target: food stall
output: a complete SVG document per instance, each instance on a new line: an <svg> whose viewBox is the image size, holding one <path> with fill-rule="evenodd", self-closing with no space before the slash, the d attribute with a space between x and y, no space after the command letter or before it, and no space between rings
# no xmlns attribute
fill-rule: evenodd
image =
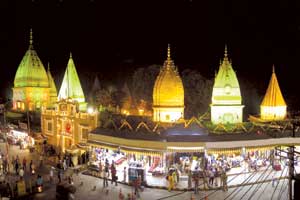
<svg viewBox="0 0 300 200"><path fill-rule="evenodd" d="M35 142L35 140L30 136L29 136L27 132L16 130L12 129L14 130L10 130L7 134L7 140L9 144L18 145L20 145L20 148L23 149L34 146Z"/></svg>
<svg viewBox="0 0 300 200"><path fill-rule="evenodd" d="M134 180L135 181L140 175L141 177L141 179L142 185L146 185L146 171L142 164L143 163L141 163L137 161L133 162L130 162L129 165L128 172L128 176L129 184L132 184Z"/></svg>

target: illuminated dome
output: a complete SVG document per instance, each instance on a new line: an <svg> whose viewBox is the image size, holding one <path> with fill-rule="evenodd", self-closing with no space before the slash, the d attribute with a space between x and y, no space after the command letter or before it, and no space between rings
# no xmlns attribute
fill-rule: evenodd
<svg viewBox="0 0 300 200"><path fill-rule="evenodd" d="M286 112L287 106L281 92L275 72L274 67L273 65L273 69L271 78L264 98L261 104L261 118L267 120L283 120L286 116Z"/></svg>
<svg viewBox="0 0 300 200"><path fill-rule="evenodd" d="M164 65L161 69L159 74L155 82L153 93L153 111L154 109L153 119L154 121L169 122L174 122L183 117L184 113L184 90L182 81L175 66L173 61L171 60L170 53L170 47L168 47L168 55L167 59L164 63Z"/></svg>
<svg viewBox="0 0 300 200"><path fill-rule="evenodd" d="M224 58L220 65L218 73L215 78L212 95L211 114L211 120L214 124L223 123L225 124L230 123L230 124L234 123L238 123L242 122L243 118L243 110L242 99L238 80L235 71L233 70L231 62L229 62L227 52L227 47L225 46Z"/></svg>
<svg viewBox="0 0 300 200"><path fill-rule="evenodd" d="M85 98L81 85L79 77L77 73L75 65L72 56L70 52L70 57L67 66L62 83L60 89L58 96L58 100L67 99L71 99L78 102L80 107L79 109L81 110L85 110L86 109L86 105Z"/></svg>
<svg viewBox="0 0 300 200"><path fill-rule="evenodd" d="M30 33L30 43L29 48L25 54L17 70L14 81L14 87L49 87L49 84L47 74L43 65L37 54L33 47L32 30Z"/></svg>

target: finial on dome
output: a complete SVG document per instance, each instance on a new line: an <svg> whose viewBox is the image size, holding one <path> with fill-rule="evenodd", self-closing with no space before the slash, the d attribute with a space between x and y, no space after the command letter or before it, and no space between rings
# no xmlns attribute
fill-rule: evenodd
<svg viewBox="0 0 300 200"><path fill-rule="evenodd" d="M167 56L167 60L170 61L171 59L171 53L170 50L171 52L170 48L170 44L168 44Z"/></svg>
<svg viewBox="0 0 300 200"><path fill-rule="evenodd" d="M30 48L33 48L33 32L31 27L30 30L30 37L29 42Z"/></svg>
<svg viewBox="0 0 300 200"><path fill-rule="evenodd" d="M272 73L275 73L275 67L273 63L272 69Z"/></svg>
<svg viewBox="0 0 300 200"><path fill-rule="evenodd" d="M227 58L228 54L227 49L227 45L225 44L224 57L225 58Z"/></svg>
<svg viewBox="0 0 300 200"><path fill-rule="evenodd" d="M48 66L47 69L49 73L50 71L50 62L48 62Z"/></svg>
<svg viewBox="0 0 300 200"><path fill-rule="evenodd" d="M70 51L70 58L72 58L72 53Z"/></svg>

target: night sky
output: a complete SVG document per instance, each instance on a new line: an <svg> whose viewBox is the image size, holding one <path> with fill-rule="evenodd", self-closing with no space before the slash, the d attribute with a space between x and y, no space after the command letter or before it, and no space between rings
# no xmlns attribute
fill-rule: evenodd
<svg viewBox="0 0 300 200"><path fill-rule="evenodd" d="M2 6L1 16L3 20L1 31L0 59L2 96L6 94L5 87L13 83L14 75L19 64L28 47L29 29L33 27L34 39L34 46L44 65L50 62L51 70L58 84L60 83L71 51L80 77L88 77L92 74L98 74L101 81L113 81L131 75L136 67L154 64L162 64L166 57L167 44L171 43L172 57L181 72L185 68L195 69L208 78L212 78L219 65L219 60L223 57L224 43L228 45L230 57L239 80L246 79L256 84L259 92L264 93L267 87L271 74L272 64L275 64L277 75L284 97L292 99L300 96L298 87L300 67L300 5L293 4L286 1L233 1L167 0L155 1L75 0L33 0L18 0L14 5ZM292 106L298 108L300 104Z"/></svg>

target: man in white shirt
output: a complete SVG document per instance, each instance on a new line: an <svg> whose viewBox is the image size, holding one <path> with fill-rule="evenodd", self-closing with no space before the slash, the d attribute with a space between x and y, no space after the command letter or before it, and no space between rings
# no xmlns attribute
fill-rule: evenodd
<svg viewBox="0 0 300 200"><path fill-rule="evenodd" d="M22 167L21 167L19 171L19 175L21 179L23 179L24 173L24 171Z"/></svg>

